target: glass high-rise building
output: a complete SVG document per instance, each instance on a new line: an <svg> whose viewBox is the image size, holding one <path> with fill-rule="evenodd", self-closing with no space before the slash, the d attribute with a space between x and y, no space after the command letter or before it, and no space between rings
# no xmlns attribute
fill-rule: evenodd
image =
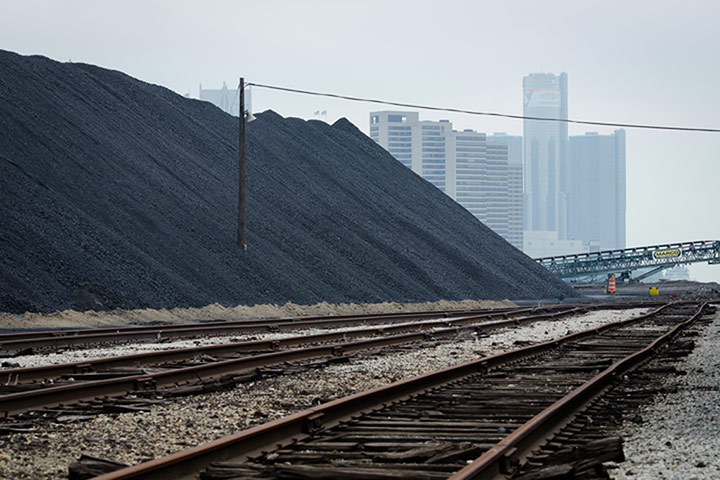
<svg viewBox="0 0 720 480"><path fill-rule="evenodd" d="M567 123L533 119L524 119L524 144L524 222L525 230L533 231L556 232L558 240L568 239L567 213L568 203L568 159L567 152L568 132ZM568 87L567 74L532 73L523 78L523 115L529 117L556 119L568 119Z"/></svg>
<svg viewBox="0 0 720 480"><path fill-rule="evenodd" d="M569 137L569 156L570 162L568 227L570 238L580 240L589 246L592 251L622 249L626 247L626 163L625 152L626 134L624 130L616 130L612 135L602 135L592 132L586 134Z"/></svg>

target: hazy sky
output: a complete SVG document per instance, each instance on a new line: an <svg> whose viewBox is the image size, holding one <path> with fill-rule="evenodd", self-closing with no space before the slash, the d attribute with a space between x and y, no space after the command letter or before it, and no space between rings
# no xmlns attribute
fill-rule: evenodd
<svg viewBox="0 0 720 480"><path fill-rule="evenodd" d="M0 48L24 54L41 54L57 60L98 64L197 98L199 82L206 88L236 87L241 75L246 81L396 101L517 114L522 114L522 77L532 72L568 73L570 117L575 119L720 128L720 4L717 0L529 1L316 0L312 1L196 1L0 0ZM720 238L720 134L647 131L630 129L627 134L627 241L629 246ZM369 112L386 107L253 89L253 110L272 109L283 115L311 118L316 110L327 110L329 122L345 116L367 133ZM450 119L456 129L522 134L522 121L422 112L421 119ZM692 266L691 273L696 279L720 281L720 266ZM570 125L570 135L593 131L609 133L613 130Z"/></svg>

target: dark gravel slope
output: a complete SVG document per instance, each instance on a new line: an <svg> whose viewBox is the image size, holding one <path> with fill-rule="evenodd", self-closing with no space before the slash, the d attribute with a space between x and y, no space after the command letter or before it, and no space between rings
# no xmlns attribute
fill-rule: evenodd
<svg viewBox="0 0 720 480"><path fill-rule="evenodd" d="M83 64L63 64L41 57L25 57L0 50L0 223L0 310L13 312L84 308L200 306L215 302L226 304L410 301L552 297L573 294L567 287L473 218L467 211L398 162L344 119L331 126L322 122L285 119L269 111L248 125L248 157L247 252L236 247L237 161L237 121L208 103L184 98L164 88L143 83L121 73Z"/></svg>

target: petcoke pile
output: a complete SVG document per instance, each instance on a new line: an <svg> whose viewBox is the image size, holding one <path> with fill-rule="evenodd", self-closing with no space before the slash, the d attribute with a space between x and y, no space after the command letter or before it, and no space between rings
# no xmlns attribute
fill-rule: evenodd
<svg viewBox="0 0 720 480"><path fill-rule="evenodd" d="M345 119L332 124L283 117L268 111L247 126L247 182L246 251L237 247L238 159L238 120L206 102L185 98L161 87L141 82L117 71L0 51L0 312L49 311L71 308L95 309L196 307L217 303L227 306L293 302L298 304L390 301L407 302L472 299L522 299L573 295L573 291L491 231L450 198L405 167Z"/></svg>

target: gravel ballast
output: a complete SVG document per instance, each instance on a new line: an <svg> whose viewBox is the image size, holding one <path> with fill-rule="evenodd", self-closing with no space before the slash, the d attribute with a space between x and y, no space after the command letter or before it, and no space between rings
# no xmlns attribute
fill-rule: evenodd
<svg viewBox="0 0 720 480"><path fill-rule="evenodd" d="M247 176L246 233L247 252L237 246L238 162L238 120L206 102L184 98L164 88L139 81L121 73L85 64L65 63L0 51L0 214L0 312L51 311L72 308L90 309L200 307L217 303L224 305L345 303L408 302L475 299L520 299L572 297L572 289L486 227L452 199L408 169L344 118L333 124L282 117L272 112L261 113L247 127Z"/></svg>
<svg viewBox="0 0 720 480"><path fill-rule="evenodd" d="M20 367L30 367L82 361L119 356L211 345L216 345L257 340L272 340L308 334L312 335L337 331L338 329L311 328L295 331L290 331L279 333L261 333L221 336L150 343L130 343L121 345L67 350L60 353L49 353L30 355L24 355L13 358L11 363L16 364ZM381 324L370 325L362 325L343 327L342 329L347 331L367 329L371 331L368 336L373 336L375 327L381 326ZM556 334L562 326L554 323L541 321L539 324L550 333ZM437 322L436 318L420 321L413 321L413 325ZM596 317L594 313L586 317L585 321L594 324ZM629 309L627 314L632 315L644 310L640 309ZM0 366L0 371L6 367ZM606 317L599 315L601 319Z"/></svg>
<svg viewBox="0 0 720 480"><path fill-rule="evenodd" d="M389 355L358 360L313 371L300 377L280 376L241 385L230 391L177 399L172 404L153 407L150 412L142 414L99 415L86 422L51 424L51 431L0 436L0 449L7 457L0 456L0 477L56 479L65 478L67 465L84 453L127 463L136 463L158 456L164 455L296 412L329 400L465 362L513 348L515 341L538 342L639 314L645 310L636 310L592 312L582 316L503 329L481 338L468 333L450 342L429 342Z"/></svg>
<svg viewBox="0 0 720 480"><path fill-rule="evenodd" d="M642 425L638 425L636 421L624 422L618 433L625 439L624 447L626 460L610 472L616 480L699 480L720 478L720 382L720 313L716 313L712 322L695 341L695 347L692 353L675 366L688 374L679 376L675 375L666 378L664 387L674 392L659 395L649 404L641 408Z"/></svg>

